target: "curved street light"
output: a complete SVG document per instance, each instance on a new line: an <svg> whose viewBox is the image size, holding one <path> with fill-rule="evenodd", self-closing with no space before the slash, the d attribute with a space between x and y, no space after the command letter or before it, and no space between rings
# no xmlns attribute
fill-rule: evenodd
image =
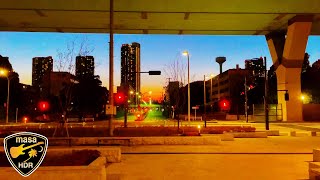
<svg viewBox="0 0 320 180"><path fill-rule="evenodd" d="M182 54L185 56L187 56L188 64L188 122L190 127L190 107L191 109L190 105L191 107L190 102L190 60L189 53L188 51L184 51Z"/></svg>

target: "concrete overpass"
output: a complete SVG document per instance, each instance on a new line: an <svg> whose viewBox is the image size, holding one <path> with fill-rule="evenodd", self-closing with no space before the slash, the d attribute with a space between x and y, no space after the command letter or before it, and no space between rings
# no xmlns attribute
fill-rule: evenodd
<svg viewBox="0 0 320 180"><path fill-rule="evenodd" d="M2 0L0 6L0 31L45 32L62 32L109 33L112 28L110 37L115 33L124 34L173 34L178 35L182 34L199 35L265 35L273 61L277 68L278 90L288 90L290 97L289 101L284 101L284 91L278 92L279 103L283 104L284 121L302 121L302 103L299 98L301 93L300 76L304 54L309 35L320 35L320 0L225 0L221 1L203 0L115 0L112 7L109 0ZM113 58L113 47L111 47L110 62ZM110 38L111 45L114 38Z"/></svg>

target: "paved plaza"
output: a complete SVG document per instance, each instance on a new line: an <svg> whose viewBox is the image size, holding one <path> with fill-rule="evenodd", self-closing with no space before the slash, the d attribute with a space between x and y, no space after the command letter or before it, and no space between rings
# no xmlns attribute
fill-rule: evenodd
<svg viewBox="0 0 320 180"><path fill-rule="evenodd" d="M142 146L122 147L122 162L112 164L107 167L107 173L112 180L117 178L134 180L161 179L171 180L178 179L203 179L207 180L216 179L230 180L237 179L241 180L256 179L286 179L290 180L299 179L308 179L308 162L312 160L312 148L320 148L320 137L301 137L279 136L280 137L256 138L237 138L233 141L223 141L221 145L207 146L162 146L158 145L152 146Z"/></svg>

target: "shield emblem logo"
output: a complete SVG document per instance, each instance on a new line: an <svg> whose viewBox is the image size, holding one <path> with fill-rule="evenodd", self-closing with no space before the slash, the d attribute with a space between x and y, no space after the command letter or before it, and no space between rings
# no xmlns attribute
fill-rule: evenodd
<svg viewBox="0 0 320 180"><path fill-rule="evenodd" d="M43 160L46 154L48 145L48 140L45 136L38 134L30 132L19 132L21 133L16 133L6 137L4 140L4 149L9 162L18 173L25 177L29 176L31 174L39 167Z"/></svg>

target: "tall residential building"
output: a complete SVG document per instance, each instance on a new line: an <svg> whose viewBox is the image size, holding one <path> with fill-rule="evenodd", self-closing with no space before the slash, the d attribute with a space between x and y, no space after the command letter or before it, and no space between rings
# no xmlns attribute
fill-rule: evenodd
<svg viewBox="0 0 320 180"><path fill-rule="evenodd" d="M49 73L53 71L53 60L51 56L47 56L49 57L35 57L31 60L33 60L32 65L32 86L41 91L42 91L43 78L45 74Z"/></svg>
<svg viewBox="0 0 320 180"><path fill-rule="evenodd" d="M79 80L80 79L84 78L89 77L89 78L94 76L94 57L92 56L77 56L76 59L76 76Z"/></svg>
<svg viewBox="0 0 320 180"><path fill-rule="evenodd" d="M252 71L254 77L264 77L265 71L264 61L262 57L258 58L249 59L245 60L245 69Z"/></svg>
<svg viewBox="0 0 320 180"><path fill-rule="evenodd" d="M127 74L128 86L129 84L129 90L135 91L136 93L140 93L141 84L141 80L140 73L136 73L141 71L140 66L141 62L140 55L140 44L135 42L130 45L131 44L123 44L121 48L121 86L125 86L125 78Z"/></svg>

